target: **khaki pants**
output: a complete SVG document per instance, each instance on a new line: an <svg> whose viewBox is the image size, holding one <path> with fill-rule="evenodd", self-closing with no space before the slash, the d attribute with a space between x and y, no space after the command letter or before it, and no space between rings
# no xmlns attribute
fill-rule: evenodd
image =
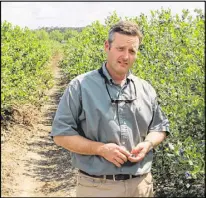
<svg viewBox="0 0 206 198"><path fill-rule="evenodd" d="M79 197L153 197L153 181L151 173L148 173L139 177L134 178L122 181L123 180L117 181L116 181L100 178L94 178L80 173L78 174L77 183L77 187L76 196Z"/></svg>

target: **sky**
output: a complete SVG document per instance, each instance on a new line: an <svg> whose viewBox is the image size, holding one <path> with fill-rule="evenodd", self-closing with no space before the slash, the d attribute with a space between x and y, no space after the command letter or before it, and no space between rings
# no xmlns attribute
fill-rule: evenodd
<svg viewBox="0 0 206 198"><path fill-rule="evenodd" d="M98 20L103 24L106 17L110 15L115 11L119 17L125 18L125 16L130 17L138 16L143 13L149 16L150 14L150 10L168 9L169 8L171 9L172 13L177 14L176 13L180 14L182 11L182 9L188 9L192 14L195 8L202 9L204 14L204 2L1 2L1 21L6 20L14 25L19 25L21 28L26 26L32 29L36 29L42 27L84 27L92 23L93 21Z"/></svg>

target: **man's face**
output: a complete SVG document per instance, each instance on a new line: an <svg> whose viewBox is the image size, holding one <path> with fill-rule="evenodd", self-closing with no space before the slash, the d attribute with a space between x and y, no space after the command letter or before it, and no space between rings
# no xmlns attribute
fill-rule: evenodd
<svg viewBox="0 0 206 198"><path fill-rule="evenodd" d="M111 45L110 46L108 41L105 42L105 50L107 54L107 66L108 70L119 75L125 75L131 67L136 59L139 45L139 38L136 36L132 36L124 35L119 33L115 33L114 35L114 39Z"/></svg>

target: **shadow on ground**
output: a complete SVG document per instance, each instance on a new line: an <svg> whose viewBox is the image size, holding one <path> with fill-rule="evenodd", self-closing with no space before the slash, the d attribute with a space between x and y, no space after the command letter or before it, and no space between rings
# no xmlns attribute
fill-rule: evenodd
<svg viewBox="0 0 206 198"><path fill-rule="evenodd" d="M33 167L31 173L26 173L31 177L35 178L38 180L42 182L49 183L54 183L54 185L50 185L49 188L44 188L43 187L42 192L46 193L50 193L60 191L69 191L69 189L74 188L76 185L76 176L75 178L76 173L75 168L73 168L71 164L71 160L69 151L54 145L53 141L50 142L45 144L45 141L40 141L36 144L32 144L29 146L34 147L41 147L42 149L41 145L44 145L44 147L49 147L52 149L48 151L49 150L43 148L42 151L41 151L37 153L41 156L41 160L37 160L33 159L32 161L28 161L28 163L32 163Z"/></svg>
<svg viewBox="0 0 206 198"><path fill-rule="evenodd" d="M59 191L63 191L67 192L76 185L76 176L77 170L71 166L71 159L70 152L58 146L53 142L52 137L49 136L50 132L48 129L52 124L53 119L62 94L68 83L62 83L62 75L58 75L60 76L56 80L56 85L53 91L50 96L50 100L47 104L49 108L45 112L44 119L40 124L44 127L42 128L38 129L42 131L42 135L30 143L28 143L29 151L36 153L39 157L26 161L26 167L28 167L28 171L25 175L35 178L38 181L44 182L47 184L40 190L46 194Z"/></svg>
<svg viewBox="0 0 206 198"><path fill-rule="evenodd" d="M50 98L49 103L49 107L45 113L44 115L44 119L41 123L46 126L51 126L52 124L53 119L55 115L57 107L62 96L68 84L66 77L62 77L63 75L64 74L60 74L62 75L55 79L57 81L55 90L54 91L49 97Z"/></svg>

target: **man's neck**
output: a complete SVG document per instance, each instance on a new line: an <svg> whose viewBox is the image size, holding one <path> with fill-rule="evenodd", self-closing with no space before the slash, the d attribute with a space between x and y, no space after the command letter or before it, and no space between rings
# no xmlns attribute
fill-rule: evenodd
<svg viewBox="0 0 206 198"><path fill-rule="evenodd" d="M108 67L106 63L106 68L108 72L112 78L115 83L122 86L125 82L126 80L126 74L122 75L119 75L112 70L108 69Z"/></svg>

